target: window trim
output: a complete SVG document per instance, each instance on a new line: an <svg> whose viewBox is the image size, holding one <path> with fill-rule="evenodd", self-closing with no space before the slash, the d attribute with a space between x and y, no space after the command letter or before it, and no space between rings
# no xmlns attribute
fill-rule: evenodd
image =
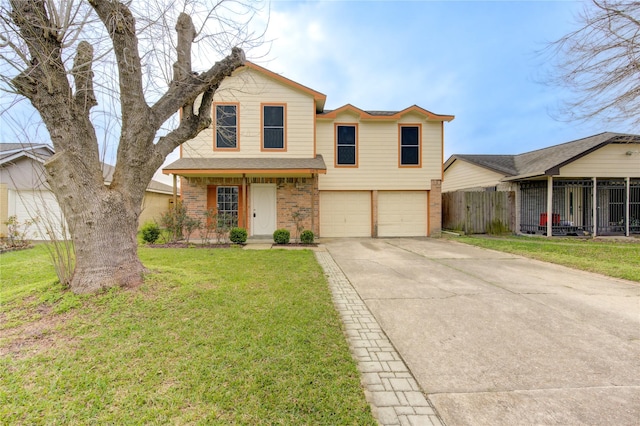
<svg viewBox="0 0 640 426"><path fill-rule="evenodd" d="M358 123L334 123L334 167L339 168L359 168L359 130ZM338 127L355 127L355 154L355 164L340 164L338 161Z"/></svg>
<svg viewBox="0 0 640 426"><path fill-rule="evenodd" d="M287 103L260 103L260 150L267 152L287 152ZM264 108L268 106L271 107L282 107L283 111L283 148L266 148L264 145Z"/></svg>
<svg viewBox="0 0 640 426"><path fill-rule="evenodd" d="M399 123L398 126L398 168L422 168L422 123ZM418 164L403 164L402 161L402 129L405 127L412 127L418 129Z"/></svg>
<svg viewBox="0 0 640 426"><path fill-rule="evenodd" d="M213 135L213 150L216 151L229 152L240 151L240 104L236 102L214 102L212 109ZM232 148L222 147L217 147L217 106L236 106L236 146Z"/></svg>

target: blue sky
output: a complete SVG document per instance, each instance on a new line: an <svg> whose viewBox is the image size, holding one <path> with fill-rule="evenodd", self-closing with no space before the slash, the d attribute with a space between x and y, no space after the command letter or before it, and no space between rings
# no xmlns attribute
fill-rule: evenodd
<svg viewBox="0 0 640 426"><path fill-rule="evenodd" d="M399 110L415 104L436 113L455 115L455 120L445 125L445 158L454 153L514 154L558 144L605 131L634 132L629 128L612 127L600 121L587 123L566 122L559 119L557 112L561 100L570 94L542 83L550 70L549 57L541 53L547 45L576 27L576 17L586 3L582 1L341 1L305 2L276 0L271 5L271 19L267 37L273 40L269 53L253 61L327 95L327 108L332 109L350 103L362 109Z"/></svg>
<svg viewBox="0 0 640 426"><path fill-rule="evenodd" d="M585 5L584 1L295 1L273 0L255 22L258 27L265 23L269 12L269 24L266 36L270 43L247 53L249 59L273 71L327 95L327 108L332 109L350 103L362 109L381 110L400 110L415 104L436 113L454 115L456 119L445 125L445 159L455 153L498 154L520 153L608 131L635 133L634 129L610 125L597 119L587 123L565 122L557 118L558 105L569 93L541 83L551 69L547 56L538 53L550 43L576 27L575 18ZM22 126L15 126L4 113L0 120L0 133L3 142L24 141L26 137L14 132ZM30 129L38 128L36 137L46 141L47 135L42 127L32 126L37 117L25 112L12 117ZM178 154L173 154L168 161L174 161Z"/></svg>

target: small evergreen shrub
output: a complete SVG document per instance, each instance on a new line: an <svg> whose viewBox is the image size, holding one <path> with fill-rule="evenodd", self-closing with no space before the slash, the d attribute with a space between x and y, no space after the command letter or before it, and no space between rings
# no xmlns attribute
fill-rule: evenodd
<svg viewBox="0 0 640 426"><path fill-rule="evenodd" d="M233 227L230 231L229 237L230 241L236 244L241 244L246 242L247 238L247 233L246 229L238 227Z"/></svg>
<svg viewBox="0 0 640 426"><path fill-rule="evenodd" d="M312 244L314 241L314 235L312 231L310 230L305 230L301 233L300 238L302 243L305 244Z"/></svg>
<svg viewBox="0 0 640 426"><path fill-rule="evenodd" d="M274 232L273 237L275 243L278 244L288 244L290 240L290 232L286 229L279 229Z"/></svg>
<svg viewBox="0 0 640 426"><path fill-rule="evenodd" d="M153 244L157 241L159 237L161 232L160 228L158 224L154 222L147 222L143 225L142 232L142 237L145 242L149 244Z"/></svg>

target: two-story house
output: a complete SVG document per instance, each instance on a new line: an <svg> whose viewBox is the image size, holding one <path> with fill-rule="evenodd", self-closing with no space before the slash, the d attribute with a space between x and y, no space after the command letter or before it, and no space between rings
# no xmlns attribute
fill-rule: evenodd
<svg viewBox="0 0 640 426"><path fill-rule="evenodd" d="M321 237L434 236L441 232L441 186L445 121L452 121L453 116L436 114L415 105L400 111L363 111L349 104L334 110L325 110L326 95L249 62L223 81L214 98L212 110L212 126L181 146L180 159L162 169L164 173L179 176L182 200L189 214L202 217L209 208L236 217L239 226L246 227L250 236L270 235L280 227L295 231L295 215L301 217L303 226Z"/></svg>

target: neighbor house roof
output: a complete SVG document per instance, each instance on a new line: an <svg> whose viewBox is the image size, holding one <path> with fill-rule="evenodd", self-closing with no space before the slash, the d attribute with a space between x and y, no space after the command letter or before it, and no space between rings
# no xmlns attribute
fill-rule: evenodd
<svg viewBox="0 0 640 426"><path fill-rule="evenodd" d="M256 174L261 173L265 174L274 173L326 173L326 166L321 155L318 155L314 158L182 158L163 168L163 174L197 175L202 174L238 174L245 173Z"/></svg>
<svg viewBox="0 0 640 426"><path fill-rule="evenodd" d="M515 155L472 155L454 154L445 162L444 169L448 168L457 160L461 160L505 175L504 180L518 180L538 176L558 174L560 168L610 143L640 143L640 135L606 132L589 137L537 150Z"/></svg>
<svg viewBox="0 0 640 426"><path fill-rule="evenodd" d="M151 180L146 190L150 192L154 192L166 194L173 194L173 188L171 185L165 184L155 180ZM106 185L110 184L112 182L115 169L115 167L106 163L102 163L104 180Z"/></svg>
<svg viewBox="0 0 640 426"><path fill-rule="evenodd" d="M38 144L32 143L0 143L0 165L11 162L23 157L28 157L40 162L44 162L48 158L54 154L53 148L49 145L42 143Z"/></svg>
<svg viewBox="0 0 640 426"><path fill-rule="evenodd" d="M53 147L47 144L23 143L0 143L0 165L12 162L23 157L28 157L33 159L42 163L54 154ZM173 186L164 184L153 179L147 187L147 191L170 194L173 194ZM106 185L112 182L115 167L106 163L102 163L103 169L103 176Z"/></svg>

